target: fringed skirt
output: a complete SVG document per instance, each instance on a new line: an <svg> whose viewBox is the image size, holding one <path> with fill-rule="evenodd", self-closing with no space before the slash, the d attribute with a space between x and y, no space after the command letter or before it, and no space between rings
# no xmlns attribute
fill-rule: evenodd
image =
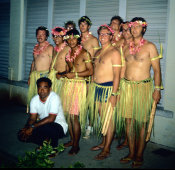
<svg viewBox="0 0 175 170"><path fill-rule="evenodd" d="M110 104L108 100L111 95L113 87L113 82L108 82L99 84L92 82L91 84L90 82L87 99L88 109L89 107L90 120L93 127L93 132L98 135L99 135L102 133L102 129L105 121L106 116L108 111L109 105ZM115 121L115 116L114 111L115 109L113 107L113 112L112 116L113 124ZM108 121L110 121L109 119Z"/></svg>
<svg viewBox="0 0 175 170"><path fill-rule="evenodd" d="M52 69L49 73L48 77L52 82L52 90L57 94L60 96L60 92L61 92L64 79L64 78L57 79L56 77L57 71L54 69Z"/></svg>
<svg viewBox="0 0 175 170"><path fill-rule="evenodd" d="M62 89L60 95L62 102L64 113L67 121L69 121L70 117L70 116L77 115L79 116L79 120L81 127L82 132L86 131L85 130L86 120L87 115L86 98L86 84L85 80L71 79L64 78L63 83Z"/></svg>
<svg viewBox="0 0 175 170"><path fill-rule="evenodd" d="M122 136L122 132L123 134L125 130L125 120L127 119L131 119L131 123L133 127L136 132L139 132L139 127L144 125L146 128L146 126L149 121L150 114L152 106L153 100L152 96L153 92L153 80L154 79L150 78L140 81L130 81L124 78L120 80L120 93L119 100L117 103L117 116L116 131L119 136Z"/></svg>
<svg viewBox="0 0 175 170"><path fill-rule="evenodd" d="M48 75L49 71L32 71L32 73L30 75L30 83L28 91L27 106L27 112L28 114L31 99L36 95L38 94L37 89L37 85L36 83L39 78L44 77L48 77Z"/></svg>

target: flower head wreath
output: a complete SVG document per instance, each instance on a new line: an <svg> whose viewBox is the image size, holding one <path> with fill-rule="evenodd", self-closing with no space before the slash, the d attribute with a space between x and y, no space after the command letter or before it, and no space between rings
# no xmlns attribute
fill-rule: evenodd
<svg viewBox="0 0 175 170"><path fill-rule="evenodd" d="M101 25L98 29L98 30L102 27L106 27L112 34L112 36L115 32L111 27L106 24Z"/></svg>
<svg viewBox="0 0 175 170"><path fill-rule="evenodd" d="M58 35L56 36L60 35L62 36L66 35L66 31L67 33L66 29L65 29L61 27L56 27L54 28L53 28L51 32L53 36L54 35ZM58 28L62 29L63 30L59 32L55 30Z"/></svg>
<svg viewBox="0 0 175 170"><path fill-rule="evenodd" d="M81 17L79 20L79 21L83 19L88 23L90 24L88 25L92 25L92 23L89 19L85 17Z"/></svg>
<svg viewBox="0 0 175 170"><path fill-rule="evenodd" d="M131 22L129 23L129 27L134 26L137 24L139 24L143 27L147 26L147 23L142 21L134 21L136 22Z"/></svg>
<svg viewBox="0 0 175 170"><path fill-rule="evenodd" d="M77 39L80 38L80 35L76 34L78 35L72 35L74 34L70 35L66 35L62 38L65 40L66 40L72 37L77 38Z"/></svg>

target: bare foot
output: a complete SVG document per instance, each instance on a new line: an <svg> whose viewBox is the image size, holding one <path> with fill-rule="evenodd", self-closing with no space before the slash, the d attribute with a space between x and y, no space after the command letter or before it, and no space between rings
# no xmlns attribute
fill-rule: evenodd
<svg viewBox="0 0 175 170"><path fill-rule="evenodd" d="M74 155L78 153L80 149L79 146L75 147L74 145L69 152L68 154L70 155Z"/></svg>

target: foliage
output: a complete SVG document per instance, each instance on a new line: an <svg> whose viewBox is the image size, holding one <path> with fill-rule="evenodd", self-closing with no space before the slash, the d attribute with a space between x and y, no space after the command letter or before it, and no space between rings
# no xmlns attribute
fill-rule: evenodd
<svg viewBox="0 0 175 170"><path fill-rule="evenodd" d="M20 157L18 159L17 167L20 168L53 168L54 166L54 162L51 160L49 158L50 155L58 153L63 151L64 149L64 148L63 144L60 144L57 148L53 148L48 142L44 141L43 144L43 146L36 150L31 152L32 151L26 152L26 153L24 158Z"/></svg>

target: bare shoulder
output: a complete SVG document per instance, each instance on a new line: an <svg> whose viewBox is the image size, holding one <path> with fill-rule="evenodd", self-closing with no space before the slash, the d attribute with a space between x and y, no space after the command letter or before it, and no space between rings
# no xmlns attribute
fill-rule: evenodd
<svg viewBox="0 0 175 170"><path fill-rule="evenodd" d="M120 55L120 53L119 49L114 46L111 46L109 49L109 51L113 57L114 54L114 56L119 55Z"/></svg>
<svg viewBox="0 0 175 170"><path fill-rule="evenodd" d="M48 48L53 48L53 45L51 44L49 44Z"/></svg>
<svg viewBox="0 0 175 170"><path fill-rule="evenodd" d="M147 40L146 39L145 45L148 49L152 51L152 50L156 50L157 48L155 44L154 43Z"/></svg>
<svg viewBox="0 0 175 170"><path fill-rule="evenodd" d="M97 36L96 38L95 36L91 34L91 38L90 36L91 41L96 42L98 42Z"/></svg>

